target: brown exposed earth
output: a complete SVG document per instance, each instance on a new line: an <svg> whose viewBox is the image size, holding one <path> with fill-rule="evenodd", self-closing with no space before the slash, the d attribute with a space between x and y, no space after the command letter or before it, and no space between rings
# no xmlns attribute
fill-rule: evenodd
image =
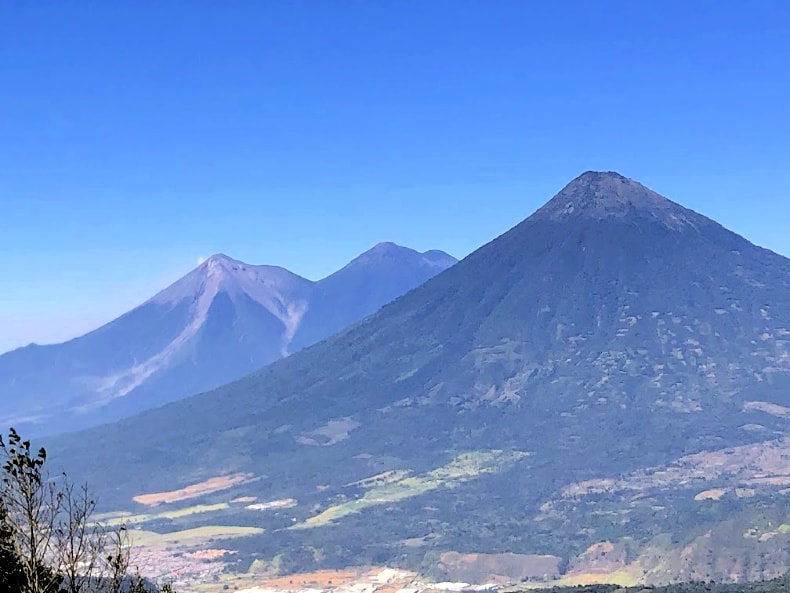
<svg viewBox="0 0 790 593"><path fill-rule="evenodd" d="M187 486L181 489L165 492L145 494L136 496L132 499L138 503L151 506L167 503L177 502L187 500L208 494L228 489L251 481L254 477L250 474L234 474L232 475L215 477L199 483Z"/></svg>
<svg viewBox="0 0 790 593"><path fill-rule="evenodd" d="M297 588L324 588L337 586L346 584L358 578L358 573L350 570L325 570L307 573L301 573L272 579L264 582L262 586L271 589L287 590Z"/></svg>

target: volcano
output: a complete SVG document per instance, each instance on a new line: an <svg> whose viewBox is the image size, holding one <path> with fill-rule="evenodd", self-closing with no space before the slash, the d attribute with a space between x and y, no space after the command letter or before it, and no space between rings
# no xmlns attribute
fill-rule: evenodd
<svg viewBox="0 0 790 593"><path fill-rule="evenodd" d="M768 578L790 568L790 261L614 172L588 172L575 179L533 215L455 265L354 326L218 390L53 443L78 475L91 479L111 507L128 509L134 495L172 489L222 475L245 475L251 480L205 497L204 501L231 505L212 520L265 527L267 535L234 542L242 561L279 559L283 570L384 562L416 568L447 578L469 575L471 554L509 553L523 559L517 578L616 579L649 582L695 579ZM267 515L230 504L239 497L294 501L288 511ZM171 521L170 530L193 524L186 518Z"/></svg>

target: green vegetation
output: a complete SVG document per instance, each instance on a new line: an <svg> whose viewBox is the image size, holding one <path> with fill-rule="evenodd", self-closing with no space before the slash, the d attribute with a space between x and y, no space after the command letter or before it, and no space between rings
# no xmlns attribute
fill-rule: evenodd
<svg viewBox="0 0 790 593"><path fill-rule="evenodd" d="M513 463L527 456L525 452L508 452L496 450L467 452L459 455L446 465L422 475L410 477L407 472L391 472L356 482L361 485L373 484L371 488L360 498L338 505L331 506L319 514L308 519L294 528L305 528L326 525L334 522L350 514L359 512L367 507L397 502L423 494L442 487L450 487L484 474L499 472L510 467Z"/></svg>
<svg viewBox="0 0 790 593"><path fill-rule="evenodd" d="M142 530L134 530L129 532L129 540L132 545L139 546L149 546L171 544L179 545L201 543L206 542L212 539L223 540L262 534L264 529L252 527L224 526L206 526L180 531L164 533Z"/></svg>
<svg viewBox="0 0 790 593"><path fill-rule="evenodd" d="M227 509L231 506L227 503L219 503L210 505L196 505L176 510L164 511L159 513L141 514L126 514L122 513L112 514L108 514L108 518L103 523L108 526L114 526L139 524L153 521L161 519L174 519L191 516L195 514L216 512Z"/></svg>

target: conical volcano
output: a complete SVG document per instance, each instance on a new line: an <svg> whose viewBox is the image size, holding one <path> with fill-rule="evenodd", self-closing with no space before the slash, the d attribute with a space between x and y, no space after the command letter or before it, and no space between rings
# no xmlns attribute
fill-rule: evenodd
<svg viewBox="0 0 790 593"><path fill-rule="evenodd" d="M790 468L790 262L616 173L587 173L574 180L535 214L457 264L350 329L224 388L61 442L54 449L81 461L73 469L103 485L107 499L120 509L130 508L133 495L174 488L226 474L242 474L254 480L211 496L213 503L247 496L294 502L287 511L272 517L239 508L215 519L260 527L278 535L240 546L266 560L279 557L294 571L318 566L394 562L462 580L479 568L482 580L507 567L476 563L468 553L515 553L522 560L515 579L612 573L650 582L694 578L758 578L778 574L790 566L787 506Z"/></svg>

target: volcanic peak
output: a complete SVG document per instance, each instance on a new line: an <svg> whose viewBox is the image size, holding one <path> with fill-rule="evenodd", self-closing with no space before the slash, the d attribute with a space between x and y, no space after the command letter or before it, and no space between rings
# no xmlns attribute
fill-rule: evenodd
<svg viewBox="0 0 790 593"><path fill-rule="evenodd" d="M575 219L584 219L598 221L615 219L650 220L673 230L693 229L697 230L712 223L710 220L662 196L639 183L616 172L587 171L572 181L530 218L531 220L564 221Z"/></svg>
<svg viewBox="0 0 790 593"><path fill-rule="evenodd" d="M153 297L151 301L158 303L175 303L181 301L197 301L202 295L211 300L220 292L231 294L246 293L257 301L269 301L276 294L283 293L304 296L312 283L282 267L267 265L250 265L220 253L211 256L185 276Z"/></svg>
<svg viewBox="0 0 790 593"><path fill-rule="evenodd" d="M446 268L457 262L455 258L440 250L433 250L421 252L390 242L380 242L350 262L347 267L365 266L384 261L404 263L421 261L428 266Z"/></svg>

